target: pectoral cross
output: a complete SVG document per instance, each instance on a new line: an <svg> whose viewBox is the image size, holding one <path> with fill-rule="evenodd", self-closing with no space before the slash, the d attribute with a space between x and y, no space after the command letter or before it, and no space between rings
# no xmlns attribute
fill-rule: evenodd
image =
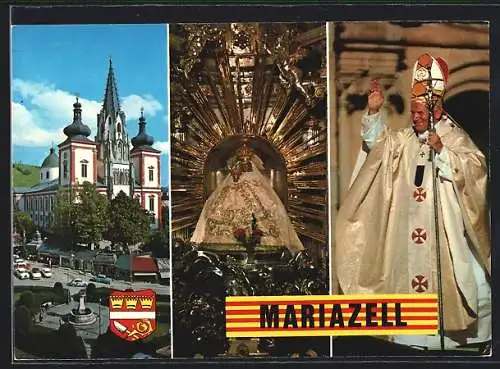
<svg viewBox="0 0 500 369"><path fill-rule="evenodd" d="M422 156L422 159L425 155L425 153L424 152L420 152L419 154L421 158Z"/></svg>

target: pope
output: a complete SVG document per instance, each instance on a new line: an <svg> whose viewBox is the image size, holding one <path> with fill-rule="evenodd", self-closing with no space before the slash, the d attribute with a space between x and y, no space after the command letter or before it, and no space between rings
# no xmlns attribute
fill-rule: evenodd
<svg viewBox="0 0 500 369"><path fill-rule="evenodd" d="M355 169L351 186L336 218L334 268L343 294L438 293L438 266L436 252L436 234L439 238L445 348L449 349L473 343L486 343L491 340L490 235L489 210L486 196L488 173L485 157L468 135L443 109L443 98L448 80L448 68L444 60L424 54L414 63L411 108L411 123L404 129L394 130L386 126L383 109L384 97L377 83L373 83L368 98L368 108L362 119L363 156ZM393 342L429 349L440 349L440 336L405 336L385 337ZM434 176L437 176L437 215L434 206ZM434 174L430 150L434 150ZM436 125L430 127L430 113Z"/></svg>

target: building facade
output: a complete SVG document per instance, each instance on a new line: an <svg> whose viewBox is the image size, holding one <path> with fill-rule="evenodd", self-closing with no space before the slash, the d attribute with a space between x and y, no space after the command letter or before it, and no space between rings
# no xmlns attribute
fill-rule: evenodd
<svg viewBox="0 0 500 369"><path fill-rule="evenodd" d="M146 133L146 122L142 110L137 135L129 140L125 113L121 110L112 62L110 59L103 105L97 116L97 128L94 140L89 139L92 130L82 122L82 106L77 97L73 107L73 121L63 131L67 138L58 145L58 152L52 147L47 157L43 160L40 170L40 183L30 188L14 188L14 199L20 210L29 213L36 227L42 231L49 232L54 221L54 208L57 192L60 188L77 188L85 182L95 184L98 192L112 199L121 191L139 201L142 207L150 212L151 230L160 229L162 222L162 195L160 181L160 151L153 148L154 139Z"/></svg>

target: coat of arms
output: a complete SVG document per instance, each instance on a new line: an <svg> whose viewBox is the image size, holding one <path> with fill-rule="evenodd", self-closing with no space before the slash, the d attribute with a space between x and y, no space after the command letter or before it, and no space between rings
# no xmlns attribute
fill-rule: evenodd
<svg viewBox="0 0 500 369"><path fill-rule="evenodd" d="M156 293L152 290L144 290L142 291L125 292L117 291L112 293L109 300L109 318L111 331L121 338L128 341L134 341L142 339L151 334L156 329Z"/></svg>

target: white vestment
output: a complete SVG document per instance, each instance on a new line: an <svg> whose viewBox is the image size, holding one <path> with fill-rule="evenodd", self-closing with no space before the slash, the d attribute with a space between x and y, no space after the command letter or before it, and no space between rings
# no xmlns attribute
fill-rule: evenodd
<svg viewBox="0 0 500 369"><path fill-rule="evenodd" d="M410 135L404 146L405 156L405 166L409 169L402 172L408 182L409 193L393 195L398 197L399 204L407 208L408 225L400 224L399 229L390 232L407 233L407 245L402 244L398 247L407 249L407 255L398 262L407 263L408 273L393 284L398 291L382 291L386 293L395 293L407 290L411 293L438 293L435 239L435 222L434 213L432 163L429 159L430 156L426 133ZM438 194L439 210L447 240L442 241L447 243L452 262L453 276L443 274L442 278L454 278L467 307L477 318L477 331L459 342L445 336L445 344L448 349L460 345L491 340L491 289L483 269L471 250L465 227L459 200L454 190L452 169L451 169L448 149L445 144L440 154L436 154L435 160L438 176ZM382 112L370 115L364 114L362 122L362 138L368 151L373 148L382 132L388 135ZM393 342L418 347L436 349L440 347L440 336L421 336L403 335L388 338ZM434 125L438 135L455 125L445 117ZM353 183L367 156L363 150L358 157L351 182ZM370 292L355 288L348 293L368 293ZM444 316L445 323L448 316ZM393 261L397 264L399 259Z"/></svg>

